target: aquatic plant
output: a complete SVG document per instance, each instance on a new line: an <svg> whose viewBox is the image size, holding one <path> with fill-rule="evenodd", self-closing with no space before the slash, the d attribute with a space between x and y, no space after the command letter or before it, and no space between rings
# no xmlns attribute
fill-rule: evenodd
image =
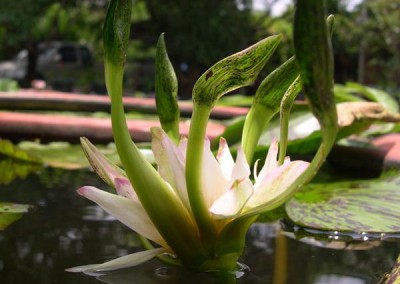
<svg viewBox="0 0 400 284"><path fill-rule="evenodd" d="M83 149L95 171L110 185L116 189L117 195L89 186L80 187L78 193L95 202L126 225L142 236L147 250L129 255L101 264L86 265L68 269L73 272L90 271L104 271L133 266L157 256L164 262L202 271L231 271L236 269L238 259L244 248L246 232L259 214L274 209L288 201L297 190L314 176L334 143L337 129L336 109L332 93L332 59L328 27L325 20L322 1L297 0L294 34L296 57L291 59L268 76L261 84L246 120L241 145L238 149L235 162L225 140L221 138L218 152L215 157L210 149L210 143L206 137L206 128L210 113L217 100L228 92L253 83L279 43L281 36L271 36L238 53L232 55L215 64L198 79L193 90L193 111L188 138L179 138L179 111L176 101L177 86L176 77L166 51L163 35L159 38L156 60L156 101L162 128L152 128L152 148L158 167L158 171L148 162L132 140L126 124L122 100L123 76L126 50L130 32L131 0L111 0L104 27L105 73L108 92L111 99L111 116L114 139L124 171L111 163L86 139L82 138ZM305 90L313 112L321 126L322 141L318 151L311 163L303 161L291 161L285 155L290 107L302 86ZM255 165L252 183L250 167L257 142L268 121L280 111L281 117L281 132L279 156L277 141L272 142L260 173Z"/></svg>

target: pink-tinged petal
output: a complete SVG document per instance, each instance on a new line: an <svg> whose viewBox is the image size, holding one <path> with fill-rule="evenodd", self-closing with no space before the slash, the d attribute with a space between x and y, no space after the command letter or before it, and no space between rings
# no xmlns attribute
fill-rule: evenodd
<svg viewBox="0 0 400 284"><path fill-rule="evenodd" d="M231 180L232 168L233 170L234 164L235 164L232 156L227 143L225 139L224 138L220 138L220 140L218 152L216 157L221 167L221 168L226 180Z"/></svg>
<svg viewBox="0 0 400 284"><path fill-rule="evenodd" d="M151 128L152 134L152 147L154 155L158 165L160 176L168 183L169 183L181 200L188 210L190 209L189 201L187 192L186 187L185 170L184 163L184 157L182 153L178 147L171 141L166 133L162 129L158 127Z"/></svg>
<svg viewBox="0 0 400 284"><path fill-rule="evenodd" d="M96 203L102 208L121 222L139 234L150 240L151 240L165 247L166 243L153 224L141 204L130 199L107 192L91 186L85 186L77 190L79 194L91 200Z"/></svg>
<svg viewBox="0 0 400 284"><path fill-rule="evenodd" d="M108 184L113 187L115 187L114 182L115 178L126 178L125 172L106 158L89 140L84 137L81 137L81 144L84 152L90 164L96 173Z"/></svg>
<svg viewBox="0 0 400 284"><path fill-rule="evenodd" d="M295 161L293 162L289 162L266 174L261 181L260 178L258 184L254 186L254 193L249 200L245 207L244 211L256 211L259 213L266 210L272 206L276 207L286 201L286 199L292 195L297 188L291 186L300 175L305 171L309 164L308 162L300 161ZM289 188L293 192L287 192Z"/></svg>
<svg viewBox="0 0 400 284"><path fill-rule="evenodd" d="M216 199L223 195L228 187L228 181L225 177L221 169L220 165L214 156L210 149L210 143L208 139L204 143L203 157L202 170L202 186L204 195L204 199L206 203L207 208L210 208Z"/></svg>
<svg viewBox="0 0 400 284"><path fill-rule="evenodd" d="M139 200L136 193L133 188L130 182L127 178L115 178L115 182L114 180L116 190L118 195L132 200L136 202L139 202Z"/></svg>
<svg viewBox="0 0 400 284"><path fill-rule="evenodd" d="M242 180L249 177L251 173L250 168L244 153L241 147L239 147L237 151L236 163L235 163L233 169L232 167L231 181Z"/></svg>
<svg viewBox="0 0 400 284"><path fill-rule="evenodd" d="M186 137L182 137L179 142L178 147L178 148L182 154L184 158L184 161L186 161L187 144L188 140Z"/></svg>
<svg viewBox="0 0 400 284"><path fill-rule="evenodd" d="M135 253L117 258L102 264L93 264L74 267L64 270L70 272L101 272L110 271L136 266L145 262L167 251L163 248L156 248L154 249L148 250Z"/></svg>
<svg viewBox="0 0 400 284"><path fill-rule="evenodd" d="M215 218L219 219L236 217L241 211L251 196L253 192L253 187L251 182L248 178L241 181L237 180L233 187L215 201L209 210L214 216Z"/></svg>
<svg viewBox="0 0 400 284"><path fill-rule="evenodd" d="M274 139L271 144L269 148L265 163L261 170L257 176L255 176L255 188L261 179L262 181L268 173L276 169L278 166L277 158L278 154L278 144L276 140Z"/></svg>

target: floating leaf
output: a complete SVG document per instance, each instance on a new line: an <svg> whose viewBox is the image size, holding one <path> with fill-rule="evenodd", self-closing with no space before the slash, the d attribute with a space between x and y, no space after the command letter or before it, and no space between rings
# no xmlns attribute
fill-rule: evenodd
<svg viewBox="0 0 400 284"><path fill-rule="evenodd" d="M28 151L41 158L44 164L55 168L72 169L78 169L88 167L90 166L85 156L80 144L72 144L65 142L52 142L48 144L42 144L34 142L26 141L18 145L20 148ZM118 155L114 144L107 145L96 145L97 148L112 162L119 165L120 163ZM155 164L151 149L146 149L147 145L145 145L143 149L140 150L149 162Z"/></svg>
<svg viewBox="0 0 400 284"><path fill-rule="evenodd" d="M14 222L21 218L23 214L24 213L28 212L29 208L31 208L31 205L16 204L0 202L0 231L5 229L6 228Z"/></svg>
<svg viewBox="0 0 400 284"><path fill-rule="evenodd" d="M380 103L383 106L388 110L392 112L397 112L399 109L398 103L396 101L392 96L382 90L377 89L369 87L356 83L352 82L348 82L346 85L349 91L349 93L358 93L362 95L369 100Z"/></svg>
<svg viewBox="0 0 400 284"><path fill-rule="evenodd" d="M295 195L293 199L286 204L286 210L288 215L293 222L301 226L309 227L324 230L351 231L356 232L376 232L387 233L400 232L400 174L387 176L380 179L333 183L327 184L311 184L305 187Z"/></svg>
<svg viewBox="0 0 400 284"><path fill-rule="evenodd" d="M89 167L89 164L82 149L81 145L76 145L65 142L54 142L47 144L43 144L32 142L27 141L19 144L19 147L28 151L40 157L46 165L57 168L70 169L78 169L82 168ZM113 144L105 146L99 146L100 151L105 155L113 162L119 163L117 152Z"/></svg>
<svg viewBox="0 0 400 284"><path fill-rule="evenodd" d="M41 163L40 159L34 155L15 146L12 142L8 140L0 139L0 154L11 157L17 159L30 162Z"/></svg>
<svg viewBox="0 0 400 284"><path fill-rule="evenodd" d="M0 202L0 213L26 213L31 207L31 205L18 204L5 202Z"/></svg>

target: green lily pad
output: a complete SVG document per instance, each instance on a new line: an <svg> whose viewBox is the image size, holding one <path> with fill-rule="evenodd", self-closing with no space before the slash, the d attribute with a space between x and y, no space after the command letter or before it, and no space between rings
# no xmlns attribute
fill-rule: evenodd
<svg viewBox="0 0 400 284"><path fill-rule="evenodd" d="M83 152L80 144L72 144L65 142L54 142L47 144L42 144L34 142L27 141L19 144L20 148L28 151L34 154L42 159L43 163L51 167L67 169L77 169L86 167L90 166ZM110 145L108 146L101 146L99 147L104 154L114 162L118 160L115 147Z"/></svg>
<svg viewBox="0 0 400 284"><path fill-rule="evenodd" d="M17 204L10 203L0 202L0 231L3 230L16 221L20 219L23 215L25 213L33 206L29 205Z"/></svg>
<svg viewBox="0 0 400 284"><path fill-rule="evenodd" d="M16 159L30 162L41 163L41 159L36 156L15 146L12 142L8 140L0 139L0 154L11 157Z"/></svg>
<svg viewBox="0 0 400 284"><path fill-rule="evenodd" d="M286 211L290 219L299 226L309 227L324 230L389 233L400 232L400 174L392 175L373 180L352 181L324 184L311 184L305 187L292 198L286 205Z"/></svg>
<svg viewBox="0 0 400 284"><path fill-rule="evenodd" d="M80 144L72 144L65 142L52 142L48 144L41 144L36 142L26 141L21 143L17 146L22 149L28 151L38 157L48 166L56 168L69 169L77 169L89 167L89 163L86 158ZM107 145L96 145L97 148L112 162L120 166L120 162L118 154L114 144L111 143ZM141 151L149 162L155 163L154 157L151 150L149 149L149 145L145 144L141 149Z"/></svg>

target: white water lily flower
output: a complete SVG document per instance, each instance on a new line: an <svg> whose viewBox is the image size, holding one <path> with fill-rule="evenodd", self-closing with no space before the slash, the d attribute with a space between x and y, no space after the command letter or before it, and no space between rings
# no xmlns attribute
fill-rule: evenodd
<svg viewBox="0 0 400 284"><path fill-rule="evenodd" d="M274 140L270 146L264 165L258 175L256 169L258 162L255 166L254 173L255 184L250 181L250 169L243 152L239 147L237 154L236 163L233 163L233 159L225 140L221 138L220 147L217 157L218 161L224 168L226 182L225 191L219 198L215 200L209 210L213 214L218 218L228 218L237 217L241 215L257 214L275 208L287 200L281 200L282 195L305 170L309 163L302 161L291 161L287 157L283 165L279 166L277 161L278 149L278 143Z"/></svg>
<svg viewBox="0 0 400 284"><path fill-rule="evenodd" d="M219 222L220 226L224 226L233 218L243 215L254 215L278 206L287 200L280 200L281 196L304 171L309 163L302 161L291 161L287 159L283 165L278 166L277 159L278 147L275 141L271 144L264 166L258 174L254 172L255 184L250 181L250 168L242 151L239 147L235 163L226 142L222 137L217 157L210 151L210 142L206 141L203 152L202 187L203 198L214 219L227 219L227 222ZM103 264L86 265L68 269L72 272L93 271L107 271L137 265L158 255L165 253L174 253L156 228L143 207L126 175L121 169L114 165L86 139L82 138L83 148L92 166L101 178L116 189L117 195L89 186L78 189L79 194L93 201L124 224L139 234L157 244L161 247L119 258ZM186 139L182 139L177 147L161 128L153 128L152 148L158 167L158 172L163 179L172 189L188 211L192 215L185 178Z"/></svg>

